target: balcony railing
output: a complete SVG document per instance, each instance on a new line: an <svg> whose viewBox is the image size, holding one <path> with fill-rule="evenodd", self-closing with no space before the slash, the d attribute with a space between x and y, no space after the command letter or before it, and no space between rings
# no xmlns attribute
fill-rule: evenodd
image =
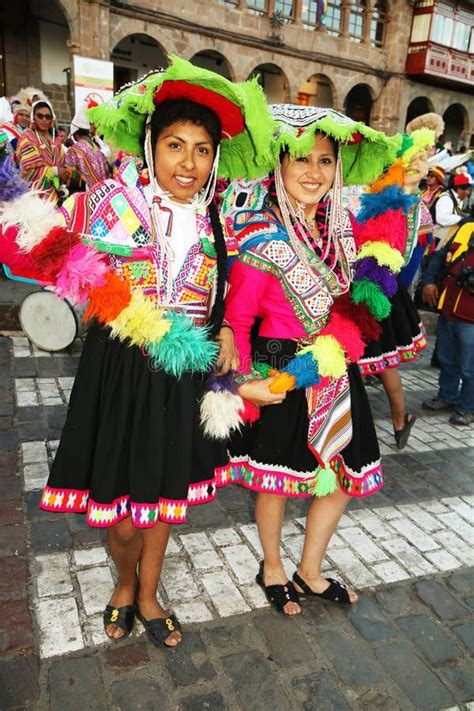
<svg viewBox="0 0 474 711"><path fill-rule="evenodd" d="M474 55L445 47L429 42L409 45L406 74L420 76L429 76L441 78L451 82L474 85Z"/></svg>

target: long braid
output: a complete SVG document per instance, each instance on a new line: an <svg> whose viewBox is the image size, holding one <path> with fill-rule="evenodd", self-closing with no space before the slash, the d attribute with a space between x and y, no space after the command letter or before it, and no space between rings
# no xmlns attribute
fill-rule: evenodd
<svg viewBox="0 0 474 711"><path fill-rule="evenodd" d="M217 255L217 283L214 302L209 319L208 324L211 335L216 335L220 328L224 317L224 302L225 288L227 277L227 250L222 227L217 208L213 201L209 206L209 211L215 243L215 247Z"/></svg>

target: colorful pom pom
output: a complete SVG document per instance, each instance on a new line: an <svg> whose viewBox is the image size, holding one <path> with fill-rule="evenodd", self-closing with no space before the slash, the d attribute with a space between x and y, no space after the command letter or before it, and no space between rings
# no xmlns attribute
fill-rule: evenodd
<svg viewBox="0 0 474 711"><path fill-rule="evenodd" d="M66 257L72 248L80 243L80 237L75 233L70 232L64 227L57 227L52 228L40 243L33 247L29 253L34 261L38 269L42 272L43 278L46 282L54 282L64 265Z"/></svg>
<svg viewBox="0 0 474 711"><path fill-rule="evenodd" d="M307 354L298 355L289 361L289 363L285 366L284 371L295 377L296 383L296 388L301 389L317 385L320 381L317 364L314 359L311 353L305 353Z"/></svg>
<svg viewBox="0 0 474 711"><path fill-rule="evenodd" d="M366 279L361 280L353 283L352 288L352 297L355 303L364 302L370 312L379 320L381 320L389 315L391 308L390 302L382 292L378 285Z"/></svg>
<svg viewBox="0 0 474 711"><path fill-rule="evenodd" d="M104 284L91 290L89 297L89 301L84 316L85 321L95 318L101 323L105 324L110 322L117 318L121 311L127 307L131 299L131 293L129 284L120 278L116 273L111 271L104 276Z"/></svg>
<svg viewBox="0 0 474 711"><path fill-rule="evenodd" d="M384 242L401 252L404 252L407 235L407 219L401 208L397 210L388 210L381 215L369 219L358 231L356 243L362 245L370 241L377 242Z"/></svg>
<svg viewBox="0 0 474 711"><path fill-rule="evenodd" d="M389 267L391 271L397 273L404 265L404 259L401 253L397 250L382 242L366 242L360 249L357 254L357 259L359 260L365 257L374 257L380 266L385 266Z"/></svg>
<svg viewBox="0 0 474 711"><path fill-rule="evenodd" d="M251 425L260 419L260 408L249 401L243 398L243 404L242 408L239 412L241 418L246 424Z"/></svg>
<svg viewBox="0 0 474 711"><path fill-rule="evenodd" d="M83 244L79 243L74 246L65 257L63 265L56 278L55 291L63 298L69 298L75 303L80 304L87 301L91 288L103 285L105 275L110 269L106 256Z"/></svg>
<svg viewBox="0 0 474 711"><path fill-rule="evenodd" d="M317 497L322 497L334 493L337 489L337 478L335 473L328 463L325 467L319 470L313 483L311 486L311 493Z"/></svg>
<svg viewBox="0 0 474 711"><path fill-rule="evenodd" d="M343 348L348 358L352 362L357 362L362 356L365 349L365 345L362 339L360 331L356 324L337 313L331 313L328 325L321 331L320 335L332 335Z"/></svg>
<svg viewBox="0 0 474 711"><path fill-rule="evenodd" d="M380 286L381 289L386 296L390 298L398 291L398 283L396 277L388 267L384 266L380 266L374 257L365 257L355 263L355 270L354 281L358 281L364 278L367 278Z"/></svg>
<svg viewBox="0 0 474 711"><path fill-rule="evenodd" d="M108 323L111 329L111 335L116 336L122 341L129 340L130 344L142 347L146 344L155 343L159 343L171 327L171 323L167 319L163 318L163 310L156 307L153 301L144 296L139 291L134 291L129 303L114 320Z"/></svg>
<svg viewBox="0 0 474 711"><path fill-rule="evenodd" d="M359 223L364 223L371 218L375 217L384 213L388 210L397 210L401 208L406 214L411 206L417 202L418 198L405 193L401 187L394 185L376 194L368 193L361 194L360 201L362 206L356 218Z"/></svg>
<svg viewBox="0 0 474 711"><path fill-rule="evenodd" d="M270 392L275 394L284 393L295 389L296 384L296 380L294 376L290 375L286 372L280 372L270 384L269 387Z"/></svg>
<svg viewBox="0 0 474 711"><path fill-rule="evenodd" d="M341 315L349 319L355 323L359 329L362 337L366 341L376 341L380 338L381 330L381 326L363 303L357 304L353 302L349 292L335 299L334 305L332 309L332 313Z"/></svg>
<svg viewBox="0 0 474 711"><path fill-rule="evenodd" d="M299 352L303 353L311 353L313 357L317 362L319 375L336 378L342 377L346 371L346 363L344 351L339 343L333 336L327 335L317 337L314 344L306 347Z"/></svg>
<svg viewBox="0 0 474 711"><path fill-rule="evenodd" d="M405 171L402 159L397 159L390 167L389 169L369 185L369 192L374 193L379 193L389 186L396 185L402 186L404 181Z"/></svg>
<svg viewBox="0 0 474 711"><path fill-rule="evenodd" d="M232 393L228 390L214 391L211 390L205 394L201 401L200 410L200 419L205 435L214 439L226 440L232 432L238 430L243 423L240 413L243 405L243 401L241 397Z"/></svg>

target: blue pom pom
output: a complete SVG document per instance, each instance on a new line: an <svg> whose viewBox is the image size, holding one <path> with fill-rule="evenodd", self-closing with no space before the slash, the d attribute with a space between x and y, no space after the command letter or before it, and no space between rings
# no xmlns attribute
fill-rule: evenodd
<svg viewBox="0 0 474 711"><path fill-rule="evenodd" d="M310 352L302 355L294 357L283 369L287 373L294 376L296 381L296 388L301 389L306 388L319 383L320 379L316 362Z"/></svg>
<svg viewBox="0 0 474 711"><path fill-rule="evenodd" d="M406 214L412 205L418 201L416 197L405 193L399 186L390 186L379 193L366 193L361 195L360 199L361 205L361 209L356 217L357 221L362 224L375 217L389 210L397 210L401 207Z"/></svg>

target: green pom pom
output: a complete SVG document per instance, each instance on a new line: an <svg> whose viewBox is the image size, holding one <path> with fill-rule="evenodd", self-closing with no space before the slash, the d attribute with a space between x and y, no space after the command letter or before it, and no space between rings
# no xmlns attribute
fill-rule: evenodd
<svg viewBox="0 0 474 711"><path fill-rule="evenodd" d="M146 350L151 360L152 366L174 376L179 379L185 371L199 372L207 371L217 358L219 348L217 344L209 339L207 327L196 327L188 317L173 313L167 313L166 318L172 321L172 327L168 332L158 343L146 345Z"/></svg>
<svg viewBox="0 0 474 711"><path fill-rule="evenodd" d="M389 315L391 310L391 305L389 300L382 291L379 286L367 278L364 278L353 283L351 292L353 302L357 304L364 303L370 312L377 320L381 320Z"/></svg>
<svg viewBox="0 0 474 711"><path fill-rule="evenodd" d="M322 497L334 493L337 489L337 481L336 474L328 463L324 468L320 469L311 488L311 493L317 497Z"/></svg>
<svg viewBox="0 0 474 711"><path fill-rule="evenodd" d="M266 363L258 362L253 362L252 365L252 369L254 370L264 378L270 377L269 376L269 374L273 367Z"/></svg>

